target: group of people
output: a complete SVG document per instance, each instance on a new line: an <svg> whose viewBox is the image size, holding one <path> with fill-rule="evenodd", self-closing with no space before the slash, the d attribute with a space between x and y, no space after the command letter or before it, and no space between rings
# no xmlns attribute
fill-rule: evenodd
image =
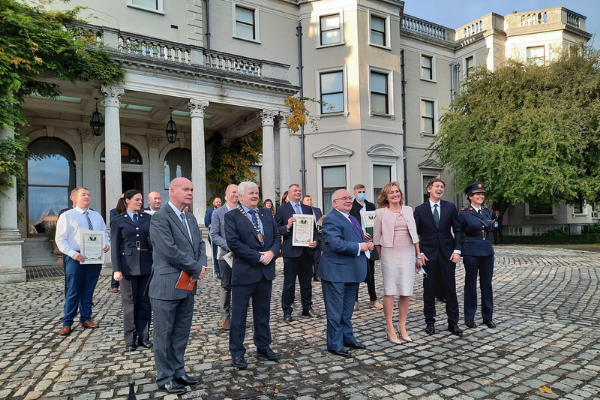
<svg viewBox="0 0 600 400"><path fill-rule="evenodd" d="M494 253L489 236L494 223L488 209L484 207L485 185L479 181L464 189L471 204L458 212L453 203L442 200L445 183L435 177L427 184L428 200L414 209L404 204L403 194L397 181L387 184L378 196L377 206L367 201L364 184L355 185L353 197L343 188L332 195L333 211L323 218L320 209L313 207L311 196L303 196L301 187L295 183L288 188L286 200L277 209L269 198L259 207L259 191L256 183L248 182L227 186L223 200L215 200L204 222L209 226L216 273L221 279L220 308L220 326L229 332L229 347L234 368L247 369L244 344L249 304L252 298L254 342L258 359L277 361L282 357L271 349L270 309L276 257L282 256L284 265L281 301L283 322L294 321L295 285L299 280L301 315L311 319L321 317L312 302L312 281L321 281L327 324L327 351L338 356L351 357L350 349L366 349L365 345L355 338L351 321L357 302L360 282L367 282L371 307L384 309L386 338L397 345L411 340L406 324L416 274L423 275L425 332L435 335L435 298L440 284L445 299L449 332L461 337L455 275L456 264L462 255L465 269L464 318L466 327L474 328L477 305L477 278L480 282L483 324L494 328L492 284ZM189 337L197 282L206 275L207 252L196 218L187 211L193 200L193 183L185 178L176 178L170 183L168 204L164 206L153 196L154 209L144 210L142 194L136 190L127 190L119 201L116 215L111 221L110 240L102 216L89 208L90 192L84 188L74 189L74 207L58 218L56 239L58 247L66 256L67 293L61 335L69 335L79 307L81 325L86 328L99 327L91 319L92 296L102 265L81 264L86 260L80 253L81 230L103 231L105 252L112 248L113 279L121 283L126 350L133 351L139 346L154 349L158 387L170 393L185 393L187 386L198 384L202 380L186 375L183 358ZM297 215L312 215L314 219L312 240L304 246L295 245L293 238ZM382 305L375 294L374 267L378 258L381 262L384 295ZM361 215L367 211L375 211L372 235L363 224ZM394 301L398 299L398 323L394 326ZM154 342L150 340L150 320L154 321Z"/></svg>

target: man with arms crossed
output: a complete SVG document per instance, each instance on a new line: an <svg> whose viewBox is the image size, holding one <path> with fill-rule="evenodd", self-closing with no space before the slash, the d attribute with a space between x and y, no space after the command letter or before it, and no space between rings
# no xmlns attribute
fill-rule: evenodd
<svg viewBox="0 0 600 400"><path fill-rule="evenodd" d="M427 274L427 278L423 280L424 296L424 313L426 324L425 332L430 335L435 334L435 309L436 283L440 281L446 301L446 312L448 320L448 330L453 334L460 337L464 334L458 326L459 313L457 300L455 275L456 263L460 258L460 243L462 231L458 222L458 214L454 204L441 199L444 192L445 184L440 178L433 178L428 182L426 189L429 194L429 200L415 208L414 217L418 233L421 237L421 253L426 263L424 268ZM451 236L453 230L455 237Z"/></svg>
<svg viewBox="0 0 600 400"><path fill-rule="evenodd" d="M66 255L65 278L67 282L63 322L63 326L58 333L62 336L69 336L73 322L79 308L81 327L94 329L99 326L91 320L92 312L92 297L102 268L102 264L90 264L80 265L85 259L81 252L81 230L104 231L104 246L102 250L106 253L109 249L110 239L102 216L98 213L89 209L91 198L89 190L79 186L70 195L76 206L62 214L57 223L55 239L57 246L62 253Z"/></svg>
<svg viewBox="0 0 600 400"><path fill-rule="evenodd" d="M205 246L195 216L183 210L192 204L193 196L193 183L187 179L181 177L173 179L169 188L169 202L152 216L150 228L150 236L153 247L153 270L148 289L154 315L154 351L157 374L157 384L159 388L173 394L185 393L188 386L199 384L202 379L189 377L185 371L183 358L190 334L196 286L191 291L175 288L183 270L189 275L191 284L205 276L207 259Z"/></svg>
<svg viewBox="0 0 600 400"><path fill-rule="evenodd" d="M224 259L224 255L230 251L226 239L224 218L226 213L236 208L238 204L238 187L234 183L227 186L225 193L225 205L218 208L212 213L210 228L210 233L214 245L218 246L218 253L217 258L221 273L220 307L221 313L221 327L226 330L230 329L231 323L231 267Z"/></svg>
<svg viewBox="0 0 600 400"><path fill-rule="evenodd" d="M240 369L247 369L247 364L244 355L246 350L243 344L245 335L247 312L250 299L252 298L254 330L254 341L258 358L273 361L280 359L280 355L271 350L271 333L269 323L272 282L275 277L275 256L279 252L281 239L270 209L257 208L259 193L256 183L246 181L239 184L239 195L240 205L235 209L225 214L225 234L228 247L234 254L231 283L232 287L232 316L229 346L233 361L232 365Z"/></svg>

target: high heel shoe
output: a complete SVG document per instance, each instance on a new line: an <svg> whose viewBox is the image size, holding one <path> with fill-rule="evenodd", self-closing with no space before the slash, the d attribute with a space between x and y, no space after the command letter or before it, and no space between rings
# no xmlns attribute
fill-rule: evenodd
<svg viewBox="0 0 600 400"><path fill-rule="evenodd" d="M401 335L399 327L398 326L397 332L397 336L401 337L401 339L405 342L412 342L412 339L408 336L405 337Z"/></svg>
<svg viewBox="0 0 600 400"><path fill-rule="evenodd" d="M389 334L386 331L386 336L387 340L395 344L402 344L402 341L398 339L394 339L390 338Z"/></svg>

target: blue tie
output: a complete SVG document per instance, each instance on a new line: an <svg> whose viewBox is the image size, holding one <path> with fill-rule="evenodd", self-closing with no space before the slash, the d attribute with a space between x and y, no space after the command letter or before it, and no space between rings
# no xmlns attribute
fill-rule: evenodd
<svg viewBox="0 0 600 400"><path fill-rule="evenodd" d="M138 214L136 213L134 213L133 217L133 221L136 226L138 225Z"/></svg>
<svg viewBox="0 0 600 400"><path fill-rule="evenodd" d="M253 210L249 210L248 212L251 216L253 224L256 226L258 226L258 220L256 215L256 211L254 208Z"/></svg>
<svg viewBox="0 0 600 400"><path fill-rule="evenodd" d="M93 226L89 217L89 215L88 211L84 211L84 213L83 213L85 216L88 224L88 228L89 230L93 230Z"/></svg>
<svg viewBox="0 0 600 400"><path fill-rule="evenodd" d="M296 212L297 214L301 214L303 213L301 208L300 204L295 204Z"/></svg>

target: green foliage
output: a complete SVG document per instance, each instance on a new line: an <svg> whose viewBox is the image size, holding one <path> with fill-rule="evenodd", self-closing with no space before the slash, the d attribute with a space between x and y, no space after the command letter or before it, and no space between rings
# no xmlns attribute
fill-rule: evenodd
<svg viewBox="0 0 600 400"><path fill-rule="evenodd" d="M15 133L14 139L5 139L0 141L0 194L4 194L8 188L13 188L13 183L12 176L17 176L17 197L19 201L24 197L24 164L27 152L26 147L27 138Z"/></svg>
<svg viewBox="0 0 600 400"><path fill-rule="evenodd" d="M563 230L561 229L553 229L546 231L545 235L548 236L568 236L569 234Z"/></svg>
<svg viewBox="0 0 600 400"><path fill-rule="evenodd" d="M583 47L580 55L564 56L546 66L539 66L510 60L492 72L482 66L471 73L448 111L441 119L441 129L430 149L445 166L455 173L458 192L473 181L480 180L486 183L488 196L497 207L526 202L533 205L564 202L573 203L584 199L592 202L600 197L600 56L598 51Z"/></svg>
<svg viewBox="0 0 600 400"><path fill-rule="evenodd" d="M546 235L538 236L504 236L504 240L505 244L542 245L551 245L574 244L583 244L600 243L600 233L593 233L591 234L572 235L560 236L550 236Z"/></svg>
<svg viewBox="0 0 600 400"><path fill-rule="evenodd" d="M583 226L582 230L582 234L600 234L600 223L598 223L591 225L587 225Z"/></svg>
<svg viewBox="0 0 600 400"><path fill-rule="evenodd" d="M212 146L212 156L211 165L212 169L207 173L207 177L210 182L210 187L219 195L224 194L226 187L230 184L237 184L243 181L249 180L258 183L256 174L249 167L256 165L259 161L259 154L262 153L262 129L258 129L253 132L236 140L229 144L224 144L222 135L216 132L209 142ZM213 198L208 201L211 203Z"/></svg>

